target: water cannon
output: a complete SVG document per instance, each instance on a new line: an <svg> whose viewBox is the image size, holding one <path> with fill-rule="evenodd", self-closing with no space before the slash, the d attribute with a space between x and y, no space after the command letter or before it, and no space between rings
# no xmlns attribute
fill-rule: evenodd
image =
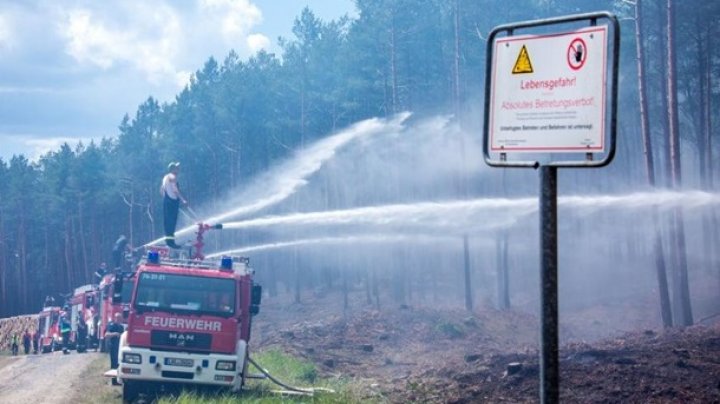
<svg viewBox="0 0 720 404"><path fill-rule="evenodd" d="M205 257L203 253L203 249L204 243L203 241L204 237L204 233L209 230L219 230L223 228L223 226L221 223L213 224L209 224L201 222L197 222L198 229L196 232L196 241L193 246L195 247L194 253L191 258L197 260L203 260Z"/></svg>

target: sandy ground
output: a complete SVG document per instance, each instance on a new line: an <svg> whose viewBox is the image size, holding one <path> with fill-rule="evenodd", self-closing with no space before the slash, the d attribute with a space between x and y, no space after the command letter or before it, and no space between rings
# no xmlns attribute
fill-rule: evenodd
<svg viewBox="0 0 720 404"><path fill-rule="evenodd" d="M73 403L76 395L83 390L83 383L80 376L93 360L98 358L99 353L92 353L78 354L74 352L64 356L61 351L49 354L8 357L0 372L0 402L10 404L54 403L56 404Z"/></svg>

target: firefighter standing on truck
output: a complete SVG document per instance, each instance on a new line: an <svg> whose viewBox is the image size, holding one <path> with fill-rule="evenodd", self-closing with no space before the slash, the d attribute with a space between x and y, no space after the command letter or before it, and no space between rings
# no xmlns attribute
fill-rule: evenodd
<svg viewBox="0 0 720 404"><path fill-rule="evenodd" d="M106 329L105 335L106 347L109 353L110 359L111 369L117 369L119 365L118 359L119 349L119 342L121 334L124 332L124 327L122 323L123 318L122 313L115 313L114 320L109 323ZM112 385L121 385L117 382L117 378L113 377L112 380Z"/></svg>
<svg viewBox="0 0 720 404"><path fill-rule="evenodd" d="M165 239L166 243L169 247L177 249L182 248L175 243L175 232L180 204L187 205L187 201L182 195L179 190L177 179L179 172L180 162L171 162L168 166L168 173L163 178L161 188L161 193L163 197L163 207L164 221Z"/></svg>

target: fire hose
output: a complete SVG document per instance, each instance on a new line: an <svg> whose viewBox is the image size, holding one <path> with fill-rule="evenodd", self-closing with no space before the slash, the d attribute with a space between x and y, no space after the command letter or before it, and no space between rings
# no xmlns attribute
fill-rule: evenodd
<svg viewBox="0 0 720 404"><path fill-rule="evenodd" d="M290 392L299 393L312 396L316 392L322 392L335 393L335 391L331 389L318 387L314 388L304 388L293 386L283 382L276 378L271 375L267 370L262 367L250 357L248 356L249 362L257 369L267 378L274 383L282 387Z"/></svg>

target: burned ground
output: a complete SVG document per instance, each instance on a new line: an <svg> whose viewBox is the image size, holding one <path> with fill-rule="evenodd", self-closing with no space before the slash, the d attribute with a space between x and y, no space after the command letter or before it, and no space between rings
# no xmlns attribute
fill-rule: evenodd
<svg viewBox="0 0 720 404"><path fill-rule="evenodd" d="M502 311L486 308L470 312L459 310L403 306L378 309L367 307L348 312L320 299L310 298L300 304L268 302L255 324L256 349L276 347L313 362L324 376L348 378L360 382L365 398L393 402L538 402L538 322L536 317L518 310ZM589 342L579 338L566 337L561 349L561 401L569 402L720 402L720 324L716 322L682 329L643 329ZM587 330L573 331L573 324L564 324L562 331L565 336L587 335Z"/></svg>

